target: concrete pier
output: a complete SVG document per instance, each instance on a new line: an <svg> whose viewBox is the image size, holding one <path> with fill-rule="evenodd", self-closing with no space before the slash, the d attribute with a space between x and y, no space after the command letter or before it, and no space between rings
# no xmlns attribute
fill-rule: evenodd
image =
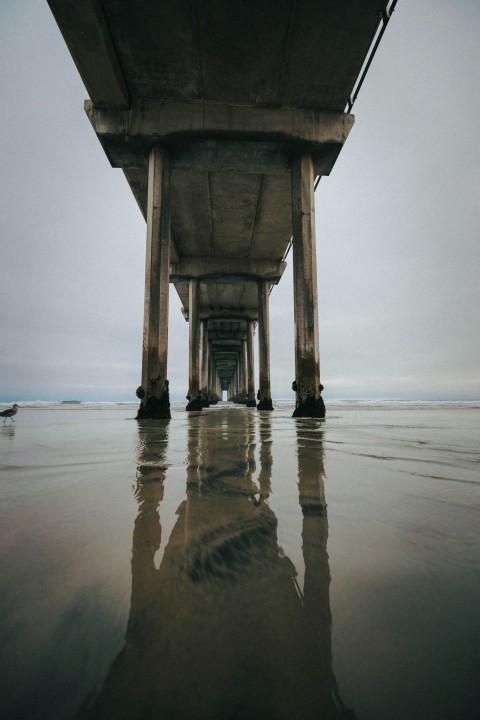
<svg viewBox="0 0 480 720"><path fill-rule="evenodd" d="M137 395L141 401L136 419L152 418L167 419L171 418L167 374L170 243L170 165L168 153L160 148L154 147L149 153L148 172L147 237L146 248L145 293L142 365L142 384L137 390Z"/></svg>
<svg viewBox="0 0 480 720"><path fill-rule="evenodd" d="M281 281L293 232L296 416L324 417L319 366L313 178L330 174L354 124L351 108L393 8L390 0L365 0L361 3L271 3L260 11L250 3L236 3L234 15L214 4L203 3L199 17L192 20L191 3L180 0L167 6L152 0L136 3L84 0L47 0L89 95L84 109L111 166L122 170L147 224L147 255L145 285L145 312L139 418L170 418L167 372L168 330L168 282L174 285L189 324L189 410L200 409L204 395L219 398L226 389L230 398L250 404L254 403L252 324L258 322L259 364L258 409L271 409L268 297L271 288ZM208 340L201 346L200 321L205 321ZM274 14L275 18L265 35L265 24Z"/></svg>
<svg viewBox="0 0 480 720"><path fill-rule="evenodd" d="M318 326L315 226L314 171L313 158L308 152L296 157L292 162L292 204L293 250L294 303L295 325L295 371L296 407L293 417L325 417L325 407L321 395Z"/></svg>
<svg viewBox="0 0 480 720"><path fill-rule="evenodd" d="M258 282L258 332L259 354L259 387L258 396L259 402L257 405L257 410L273 410L270 385L270 344L269 321L269 295L270 285L267 280L262 280Z"/></svg>

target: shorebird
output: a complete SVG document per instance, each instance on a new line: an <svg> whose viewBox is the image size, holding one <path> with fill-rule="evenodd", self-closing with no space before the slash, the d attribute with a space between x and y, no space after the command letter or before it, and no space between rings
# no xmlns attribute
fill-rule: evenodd
<svg viewBox="0 0 480 720"><path fill-rule="evenodd" d="M4 417L4 424L6 420L8 418L9 418L14 422L13 416L17 413L19 405L15 404L14 404L12 408L0 412L0 416Z"/></svg>

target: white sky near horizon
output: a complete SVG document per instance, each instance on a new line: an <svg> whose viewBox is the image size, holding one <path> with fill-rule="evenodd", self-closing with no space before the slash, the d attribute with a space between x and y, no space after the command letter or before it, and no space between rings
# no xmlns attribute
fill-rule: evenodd
<svg viewBox="0 0 480 720"><path fill-rule="evenodd" d="M476 0L399 1L354 108L356 123L330 177L322 178L317 193L316 217L321 370L325 401L331 398L480 399L480 362L479 284L480 266L480 136L477 125L480 114L480 4ZM0 400L52 399L133 400L140 380L144 280L145 224L121 171L111 168L82 108L87 94L45 0L2 0L0 7L1 156L0 233ZM290 388L294 375L293 302L290 260L286 274L270 298L272 398L294 398ZM181 315L177 294L170 288L169 375L172 397L185 397L188 383L188 326Z"/></svg>

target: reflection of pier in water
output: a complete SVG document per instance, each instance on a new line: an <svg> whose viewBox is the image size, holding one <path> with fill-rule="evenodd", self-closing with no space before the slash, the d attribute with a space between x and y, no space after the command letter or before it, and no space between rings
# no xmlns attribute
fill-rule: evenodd
<svg viewBox="0 0 480 720"><path fill-rule="evenodd" d="M355 718L340 702L332 667L329 591L330 577L326 547L328 528L324 497L322 441L316 426L314 434L308 431L314 420L297 424L299 500L303 515L302 535L305 576L303 595L297 583L295 566L278 548L277 520L268 503L272 475L271 418L267 413L258 418L245 411L219 411L188 417L188 457L186 498L177 510L178 517L157 570L154 559L161 542L161 506L166 468L168 424L140 427L139 466L137 493L139 508L133 535L132 596L125 646L113 664L91 717L142 719L158 717L182 720L298 718ZM258 483L254 481L256 437L260 442Z"/></svg>

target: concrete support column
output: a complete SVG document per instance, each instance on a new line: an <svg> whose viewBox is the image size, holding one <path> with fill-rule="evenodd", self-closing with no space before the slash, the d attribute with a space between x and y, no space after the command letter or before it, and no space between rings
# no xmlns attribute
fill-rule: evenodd
<svg viewBox="0 0 480 720"><path fill-rule="evenodd" d="M235 401L237 400L239 387L238 380L238 365L237 363L237 367L235 369L233 379L233 400Z"/></svg>
<svg viewBox="0 0 480 720"><path fill-rule="evenodd" d="M208 369L207 376L208 400L210 404L215 404L218 400L216 390L216 379L213 355L213 352L211 344L208 340L208 335L207 338L207 359Z"/></svg>
<svg viewBox="0 0 480 720"><path fill-rule="evenodd" d="M296 407L293 417L325 417L325 408L321 394L322 387L320 381L318 323L315 227L314 168L312 154L305 153L292 160L292 207L293 253L294 303L295 327L295 380L292 387L296 392Z"/></svg>
<svg viewBox="0 0 480 720"><path fill-rule="evenodd" d="M238 402L241 392L241 355L239 354L237 361L237 366L235 374L235 400Z"/></svg>
<svg viewBox="0 0 480 720"><path fill-rule="evenodd" d="M220 400L219 385L218 374L214 359L213 349L211 350L212 354L212 391L216 397L216 401Z"/></svg>
<svg viewBox="0 0 480 720"><path fill-rule="evenodd" d="M241 367L242 372L241 375L241 402L244 403L247 401L247 342L246 338L242 340L242 344Z"/></svg>
<svg viewBox="0 0 480 720"><path fill-rule="evenodd" d="M217 383L217 373L212 346L210 344L211 362L211 393L218 396Z"/></svg>
<svg viewBox="0 0 480 720"><path fill-rule="evenodd" d="M254 367L254 323L250 319L247 323L246 359L247 391L247 398L245 403L247 407L256 407L255 396Z"/></svg>
<svg viewBox="0 0 480 720"><path fill-rule="evenodd" d="M202 399L202 403L203 407L209 407L208 370L208 348L207 325L207 321L203 320L201 323L201 374L200 372L201 380L200 388Z"/></svg>
<svg viewBox="0 0 480 720"><path fill-rule="evenodd" d="M171 418L167 374L169 280L170 258L170 165L168 153L160 147L154 147L150 152L148 164L147 240L146 249L144 320L141 386L137 390L137 396L142 400L136 419L153 418L167 419Z"/></svg>
<svg viewBox="0 0 480 720"><path fill-rule="evenodd" d="M194 278L190 278L189 283L189 401L186 410L189 411L202 409L202 403L200 391L200 318L199 314L200 304L200 285L198 279Z"/></svg>
<svg viewBox="0 0 480 720"><path fill-rule="evenodd" d="M214 384L214 376L213 372L214 368L213 365L213 357L211 345L207 338L207 352L208 360L207 358L208 367L207 380L208 394L209 402L213 402Z"/></svg>
<svg viewBox="0 0 480 720"><path fill-rule="evenodd" d="M259 353L259 402L256 409L263 410L273 410L270 386L270 349L269 326L269 291L270 285L268 280L260 280L258 283L258 331Z"/></svg>

